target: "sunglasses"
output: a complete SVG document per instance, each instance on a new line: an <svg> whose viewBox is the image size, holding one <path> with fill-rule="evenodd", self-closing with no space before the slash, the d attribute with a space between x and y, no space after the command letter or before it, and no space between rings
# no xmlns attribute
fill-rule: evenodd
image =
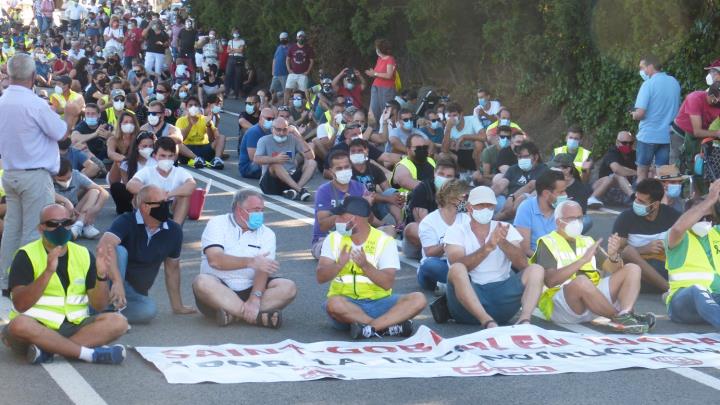
<svg viewBox="0 0 720 405"><path fill-rule="evenodd" d="M504 139L509 139L512 137L509 135L502 135L500 136L499 137L499 138Z"/></svg>
<svg viewBox="0 0 720 405"><path fill-rule="evenodd" d="M411 122L412 120L412 118L403 118L402 121L405 122Z"/></svg>
<svg viewBox="0 0 720 405"><path fill-rule="evenodd" d="M154 206L158 206L165 202L166 201L147 201L143 204Z"/></svg>
<svg viewBox="0 0 720 405"><path fill-rule="evenodd" d="M157 88L155 92L157 93L164 94L168 93L167 91L163 90L157 90Z"/></svg>
<svg viewBox="0 0 720 405"><path fill-rule="evenodd" d="M148 112L148 115L151 116L160 116L164 115L163 112L156 112L152 111L154 112Z"/></svg>
<svg viewBox="0 0 720 405"><path fill-rule="evenodd" d="M125 101L125 98L123 97L117 97L112 100L114 101Z"/></svg>
<svg viewBox="0 0 720 405"><path fill-rule="evenodd" d="M51 228L57 228L61 226L66 227L68 227L72 226L75 222L75 220L68 218L69 219L53 220L48 220L43 223L46 227Z"/></svg>

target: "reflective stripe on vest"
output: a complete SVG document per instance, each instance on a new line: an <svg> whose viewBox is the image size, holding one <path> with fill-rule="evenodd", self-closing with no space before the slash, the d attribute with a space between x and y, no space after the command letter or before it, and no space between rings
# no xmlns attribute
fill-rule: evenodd
<svg viewBox="0 0 720 405"><path fill-rule="evenodd" d="M86 292L86 280L90 265L90 254L86 248L70 241L67 245L68 264L67 269L69 282L66 290L63 286L57 274L52 275L42 295L32 307L22 313L39 321L49 328L57 330L67 318L70 323L79 324L89 316L88 299ZM20 248L26 253L32 264L35 279L39 278L45 270L47 263L47 254L41 238ZM11 320L20 314L14 307L9 315Z"/></svg>
<svg viewBox="0 0 720 405"><path fill-rule="evenodd" d="M579 147L576 153L574 160L574 165L577 170L582 174L582 164L590 158L591 152L583 147ZM554 149L554 155L562 154L563 153L568 154L572 154L568 150L568 146L561 146L563 147L558 147Z"/></svg>
<svg viewBox="0 0 720 405"><path fill-rule="evenodd" d="M666 298L666 304L669 305L672 298L677 291L684 288L696 285L708 290L711 286L715 276L720 274L718 266L720 266L720 233L716 228L712 228L707 237L711 248L712 264L710 261L706 252L697 236L690 231L686 231L688 242L688 246L685 258L680 266L675 268L671 268L670 261L666 258L666 267L668 271L669 289L669 293Z"/></svg>
<svg viewBox="0 0 720 405"><path fill-rule="evenodd" d="M557 262L558 269L569 265L577 261L594 242L591 237L579 236L576 240L575 250L573 250L565 238L556 231L554 231L549 234L538 239L537 243L538 249L542 243L546 246ZM560 285L550 288L545 289L539 300L538 307L548 321L551 318L554 307L553 298L563 285L567 284L577 277L574 273L570 278ZM594 285L598 285L600 281L600 275L597 269L595 257L591 261L585 264L580 268L590 279ZM536 263L537 257L537 249L535 255L530 259L530 263Z"/></svg>
<svg viewBox="0 0 720 405"><path fill-rule="evenodd" d="M414 162L413 162L406 156L400 161L396 164L391 177L391 185L395 184L394 179L395 174L397 167L401 166L401 165L407 168L411 175L412 179L418 180L417 175L417 168ZM435 161L431 158L427 157L427 161L434 169L436 166ZM399 192L408 192L411 191L404 188L399 187Z"/></svg>
<svg viewBox="0 0 720 405"><path fill-rule="evenodd" d="M376 284L366 276L360 267L351 260L349 260L332 281L329 288L327 296L345 296L354 299L365 299L376 300L392 295L392 289L386 290ZM363 244L363 248L365 252L368 262L377 268L379 258L390 238L382 232L376 229L371 227L367 240ZM336 258L339 258L341 249L348 246L352 247L352 241L350 237L344 237L336 232L332 232L327 236L330 240L330 247Z"/></svg>

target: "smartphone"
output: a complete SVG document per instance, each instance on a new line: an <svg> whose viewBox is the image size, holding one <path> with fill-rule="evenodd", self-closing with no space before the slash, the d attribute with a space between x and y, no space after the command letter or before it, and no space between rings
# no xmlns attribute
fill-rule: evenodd
<svg viewBox="0 0 720 405"><path fill-rule="evenodd" d="M287 158L292 159L293 157L292 152L290 151L286 151L285 154L289 157Z"/></svg>

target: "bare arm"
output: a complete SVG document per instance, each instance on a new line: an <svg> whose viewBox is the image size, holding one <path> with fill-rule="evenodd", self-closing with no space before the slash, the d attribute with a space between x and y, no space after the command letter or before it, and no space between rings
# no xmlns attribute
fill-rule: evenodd
<svg viewBox="0 0 720 405"><path fill-rule="evenodd" d="M143 182L136 178L132 178L126 185L126 188L128 192L134 195L136 195L144 185Z"/></svg>
<svg viewBox="0 0 720 405"><path fill-rule="evenodd" d="M189 197L192 193L196 187L196 183L193 178L189 178L180 186L173 190L168 193L168 197Z"/></svg>
<svg viewBox="0 0 720 405"><path fill-rule="evenodd" d="M708 130L702 128L702 120L701 116L697 115L690 115L690 119L693 131L694 138L718 137L720 134L720 130L716 131L712 131Z"/></svg>
<svg viewBox="0 0 720 405"><path fill-rule="evenodd" d="M164 262L165 282L169 299L173 312L178 313L186 313L187 308L183 306L180 290L181 281L180 278L180 259L166 258Z"/></svg>
<svg viewBox="0 0 720 405"><path fill-rule="evenodd" d="M225 253L223 248L215 246L205 249L205 254L208 260L208 263L213 269L221 271L235 270L245 268L252 267L253 257L241 257L230 255Z"/></svg>
<svg viewBox="0 0 720 405"><path fill-rule="evenodd" d="M705 216L713 212L713 206L718 200L718 194L720 191L720 179L714 181L711 185L706 199L697 204L680 216L680 217L670 229L668 233L668 247L673 248L677 247L683 239L686 231Z"/></svg>
<svg viewBox="0 0 720 405"><path fill-rule="evenodd" d="M617 175L625 177L634 176L635 176L637 171L623 166L616 162L614 162L610 164L610 168L616 176Z"/></svg>
<svg viewBox="0 0 720 405"><path fill-rule="evenodd" d="M397 166L395 173L394 179L395 183L401 187L409 190L413 190L420 182L417 180L413 179L409 171L406 167L402 166Z"/></svg>
<svg viewBox="0 0 720 405"><path fill-rule="evenodd" d="M481 263L494 249L489 249L489 245L485 244L474 252L466 256L464 246L458 245L447 245L445 247L448 259L448 263L453 264L458 263L462 264L467 268L468 272L471 271Z"/></svg>
<svg viewBox="0 0 720 405"><path fill-rule="evenodd" d="M520 245L523 252L525 252L526 257L530 257L535 253L531 249L531 230L528 228L516 226L516 228L520 234L523 238Z"/></svg>

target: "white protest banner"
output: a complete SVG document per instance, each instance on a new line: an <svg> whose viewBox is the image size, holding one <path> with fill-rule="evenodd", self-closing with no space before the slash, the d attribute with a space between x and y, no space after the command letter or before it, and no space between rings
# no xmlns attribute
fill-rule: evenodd
<svg viewBox="0 0 720 405"><path fill-rule="evenodd" d="M512 375L537 375L576 372L594 372L636 367L654 369L677 367L720 367L720 334L634 335L588 335L543 329L532 324L511 327L495 328L446 339L422 325L415 335L403 341L373 340L369 341L304 343L288 340L275 344L259 345L226 344L213 346L201 345L178 347L136 347L137 351L163 373L169 383L197 383L206 382L227 383L297 381L331 378L348 380L363 379L489 376L497 374Z"/></svg>

